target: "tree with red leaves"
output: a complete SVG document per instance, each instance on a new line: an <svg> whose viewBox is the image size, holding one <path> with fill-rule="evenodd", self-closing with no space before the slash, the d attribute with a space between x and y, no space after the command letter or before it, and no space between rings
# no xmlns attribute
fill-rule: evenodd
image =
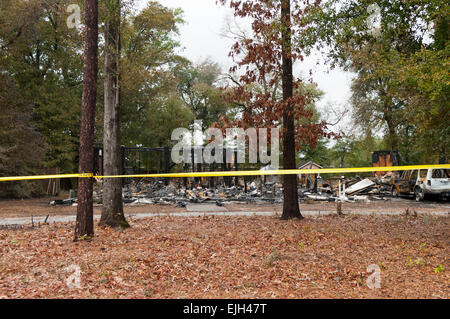
<svg viewBox="0 0 450 319"><path fill-rule="evenodd" d="M228 4L234 11L236 17L247 18L251 19L251 25L252 35L238 37L229 54L237 64L230 69L230 73L235 73L242 67L245 71L237 80L231 78L236 85L228 94L231 100L242 108L242 115L241 119L230 121L235 125L243 127L277 127L282 126L283 169L296 169L295 155L301 144L315 146L319 138L331 135L326 133L326 122L314 123L311 119L314 113L307 106L311 98L308 94L302 93L300 89L303 84L300 79L295 79L293 75L293 63L298 60L303 61L302 50L295 38L299 36L306 25L303 16L318 5L318 0L312 4L308 1L288 0L254 0L250 1L218 0L220 4L224 5ZM285 175L283 181L283 193L284 199L282 219L302 218L298 202L297 183L297 175Z"/></svg>

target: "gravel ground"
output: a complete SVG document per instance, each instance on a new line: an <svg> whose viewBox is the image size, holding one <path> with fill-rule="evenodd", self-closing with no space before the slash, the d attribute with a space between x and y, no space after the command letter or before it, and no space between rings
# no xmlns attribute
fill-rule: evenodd
<svg viewBox="0 0 450 319"><path fill-rule="evenodd" d="M375 201L368 203L343 203L343 213L356 212L363 212L367 213L376 212L404 212L408 209L422 213L444 212L450 214L450 202L440 201L426 201L418 203L412 199L406 198L393 198L386 201ZM5 218L18 217L31 218L31 216L53 216L76 215L76 206L48 206L50 201L56 199L63 199L67 198L66 193L58 198L48 198L17 200L4 200L0 201L0 220ZM269 204L265 202L253 203L229 203L225 202L225 206L228 211L236 212L240 211L259 212L282 212L282 204ZM172 205L155 205L125 206L125 213L129 215L155 213L186 212L187 208L176 207ZM332 202L325 202L303 201L299 203L302 211L312 211L329 212L336 211L336 203ZM94 214L101 214L101 205L95 205L94 210Z"/></svg>

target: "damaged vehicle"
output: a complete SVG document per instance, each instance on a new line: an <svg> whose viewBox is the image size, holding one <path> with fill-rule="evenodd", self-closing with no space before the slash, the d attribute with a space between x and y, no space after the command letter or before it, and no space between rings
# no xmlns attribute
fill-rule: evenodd
<svg viewBox="0 0 450 319"><path fill-rule="evenodd" d="M428 169L426 170L419 170L403 171L400 177L394 177L392 180L392 196L407 195L413 195L417 201L422 201L426 196L431 195L443 198L448 200L450 197L450 169Z"/></svg>

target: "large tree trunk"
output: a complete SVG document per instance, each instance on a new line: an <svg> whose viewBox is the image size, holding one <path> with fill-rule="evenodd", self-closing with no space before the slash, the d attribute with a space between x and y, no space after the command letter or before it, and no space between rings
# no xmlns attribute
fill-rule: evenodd
<svg viewBox="0 0 450 319"><path fill-rule="evenodd" d="M396 131L395 126L391 123L393 122L389 122L387 123L388 127L389 137L388 137L391 150L398 150L398 140Z"/></svg>
<svg viewBox="0 0 450 319"><path fill-rule="evenodd" d="M104 92L104 134L103 141L104 163L104 175L121 175L120 130L120 93L119 70L120 46L120 0L116 0L108 4L109 14L105 26L105 69ZM129 227L124 215L122 196L122 180L119 178L105 178L103 181L103 190L102 194L103 202L103 206L102 213L99 225L103 226L120 227L124 228Z"/></svg>
<svg viewBox="0 0 450 319"><path fill-rule="evenodd" d="M293 95L293 65L291 54L291 28L290 5L290 0L282 0L281 9L282 31L282 78L283 100L290 99ZM284 198L283 205L283 212L281 218L285 220L295 218L302 218L300 211L298 200L297 179L297 175L284 175L283 182L283 194ZM283 137L283 169L296 169L295 148L295 136L294 115L286 110L283 115L283 122L284 126Z"/></svg>
<svg viewBox="0 0 450 319"><path fill-rule="evenodd" d="M391 105L394 102L390 100L389 102L385 101L383 105L384 113L383 117L388 129L388 142L391 150L398 150L398 138L396 130L397 126L394 121L394 117L393 112L396 112L392 110ZM381 93L384 97L386 94L384 90L382 90Z"/></svg>
<svg viewBox="0 0 450 319"><path fill-rule="evenodd" d="M84 69L82 104L81 126L80 133L79 168L79 173L93 173L93 154L95 115L97 87L98 53L98 5L97 0L85 0L85 22ZM93 219L93 178L80 178L78 184L78 200L76 224L75 228L74 241L92 238L94 234Z"/></svg>

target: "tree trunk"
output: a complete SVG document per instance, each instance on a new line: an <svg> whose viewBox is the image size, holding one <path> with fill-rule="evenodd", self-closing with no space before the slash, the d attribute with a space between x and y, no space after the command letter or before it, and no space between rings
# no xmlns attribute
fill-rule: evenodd
<svg viewBox="0 0 450 319"><path fill-rule="evenodd" d="M80 135L79 166L79 173L93 173L94 132L97 86L98 54L98 5L97 0L85 0L85 26L84 63L83 91L82 100L82 109ZM80 178L78 184L78 202L74 241L92 238L94 234L93 219L93 178Z"/></svg>
<svg viewBox="0 0 450 319"><path fill-rule="evenodd" d="M398 150L398 143L397 134L394 126L391 121L388 121L387 123L389 135L389 142L391 150Z"/></svg>
<svg viewBox="0 0 450 319"><path fill-rule="evenodd" d="M388 139L390 146L391 150L398 150L398 140L396 131L397 125L395 125L392 112L393 112L390 107L390 104L394 102L390 101L390 103L385 102L384 107L384 119L386 123L388 130Z"/></svg>
<svg viewBox="0 0 450 319"><path fill-rule="evenodd" d="M104 175L122 175L121 171L120 134L120 93L119 70L120 44L120 0L116 0L107 4L109 13L105 26L105 69L104 92L104 135L103 139L104 161ZM122 180L119 178L105 178L103 181L103 190L102 194L103 202L103 206L102 213L99 225L104 226L128 228L129 226L124 216L122 196Z"/></svg>
<svg viewBox="0 0 450 319"><path fill-rule="evenodd" d="M441 153L439 160L439 164L446 164L447 160L446 159L446 150L445 146L442 146Z"/></svg>
<svg viewBox="0 0 450 319"><path fill-rule="evenodd" d="M293 64L291 54L291 28L290 5L290 0L282 0L281 7L282 33L282 78L283 100L289 100L293 95ZM300 211L298 200L297 179L297 175L284 175L283 182L283 194L284 198L283 205L283 211L281 219L285 220L295 218L302 218ZM283 132L283 169L296 169L295 148L295 136L294 115L287 110L284 111L283 118L284 129Z"/></svg>

